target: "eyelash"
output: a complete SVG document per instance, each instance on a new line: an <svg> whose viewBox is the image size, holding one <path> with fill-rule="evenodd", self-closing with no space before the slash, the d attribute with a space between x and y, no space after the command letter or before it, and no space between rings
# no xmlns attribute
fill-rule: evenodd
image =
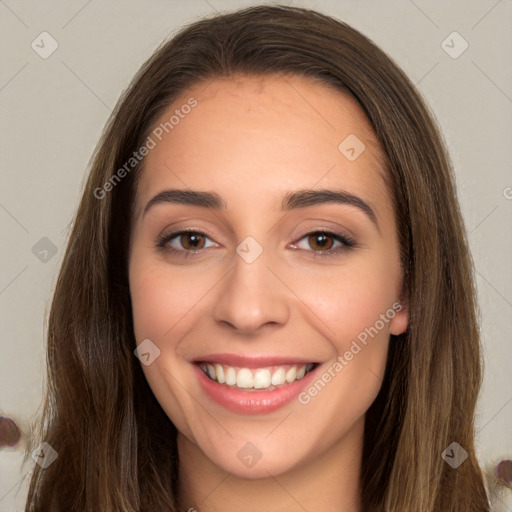
<svg viewBox="0 0 512 512"><path fill-rule="evenodd" d="M334 257L339 255L343 252L357 247L355 240L343 234L328 230L317 230L307 233L298 240L299 241L312 235L319 234L324 234L330 236L343 244L337 248L324 251L316 251L312 250L313 256L322 258L329 257ZM207 234L200 231L192 230L183 230L160 236L157 240L157 248L173 253L181 257L187 258L196 256L205 249L193 250L180 250L167 246L167 243L173 239L184 234L194 233L209 238Z"/></svg>

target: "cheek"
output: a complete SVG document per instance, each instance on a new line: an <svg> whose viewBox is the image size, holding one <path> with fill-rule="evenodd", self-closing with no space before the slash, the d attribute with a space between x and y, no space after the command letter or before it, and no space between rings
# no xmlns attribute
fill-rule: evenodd
<svg viewBox="0 0 512 512"><path fill-rule="evenodd" d="M325 415L332 418L330 424L341 432L348 427L350 422L364 414L379 392L385 371L388 350L390 322L396 314L392 307L396 299L397 281L400 277L399 261L369 253L357 260L334 268L330 275L319 273L315 276L303 276L296 280L296 292L311 308L318 319L315 323L330 345L330 356L317 380L302 396L300 403L306 405L313 423L321 423ZM341 405L344 414L339 413Z"/></svg>
<svg viewBox="0 0 512 512"><path fill-rule="evenodd" d="M153 261L149 258L133 259L130 268L130 288L135 339L139 345L144 339L149 339L159 347L160 354L150 365L142 365L143 373L154 395L168 416L181 433L189 437L193 429L190 423L199 425L203 422L183 385L187 378L180 357L180 347L185 334L194 324L195 315L200 309L200 300L205 291L193 286L187 271L179 272L171 272L159 263Z"/></svg>
<svg viewBox="0 0 512 512"><path fill-rule="evenodd" d="M130 291L131 295L135 337L139 341L145 338L152 338L169 343L181 326L180 321L198 306L205 291L206 282L200 285L200 280L189 270L170 272L160 263L156 263L147 258L143 264L142 260L133 262L130 269Z"/></svg>
<svg viewBox="0 0 512 512"><path fill-rule="evenodd" d="M306 287L300 291L306 302L314 307L314 311L320 320L316 323L323 326L322 331L330 346L330 356L313 384L300 395L299 403L305 406L312 430L322 432L318 445L326 447L331 439L329 429L339 432L347 431L353 422L364 415L375 399L380 389L386 366L389 341L389 323L395 315L393 308L395 285L393 271L383 272L383 267L372 265L350 268L350 272L339 271L329 279L315 280L316 285L307 292Z"/></svg>
<svg viewBox="0 0 512 512"><path fill-rule="evenodd" d="M142 274L136 266L130 284L135 337L138 343L143 339L147 338L154 339L159 339L164 331L169 329L172 325L170 316L162 315L162 310L164 306L168 311L172 310L173 304L168 302L172 298L172 294L166 292L166 287L162 283L157 274L151 269L146 267Z"/></svg>
<svg viewBox="0 0 512 512"><path fill-rule="evenodd" d="M318 273L314 275L299 276L295 279L294 290L297 294L313 311L317 317L319 325L323 324L322 331L339 352L347 350L347 346L362 333L376 324L383 337L387 336L391 315L386 315L396 300L397 280L400 276L399 265L386 264L375 258L359 259L358 264L335 267L331 273ZM382 315L386 316L382 323Z"/></svg>

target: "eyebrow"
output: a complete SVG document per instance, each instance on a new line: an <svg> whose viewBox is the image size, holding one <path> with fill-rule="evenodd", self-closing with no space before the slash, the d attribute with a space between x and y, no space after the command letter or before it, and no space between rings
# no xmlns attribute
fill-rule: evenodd
<svg viewBox="0 0 512 512"><path fill-rule="evenodd" d="M282 211L289 211L310 206L331 203L349 205L357 208L364 212L379 230L376 214L373 209L364 201L359 197L343 190L321 189L319 190L300 190L289 192L284 196L281 207ZM169 189L159 193L150 200L144 208L143 215L152 207L157 204L167 203L188 205L214 209L215 210L227 210L227 203L220 195L214 192L200 191L188 189Z"/></svg>

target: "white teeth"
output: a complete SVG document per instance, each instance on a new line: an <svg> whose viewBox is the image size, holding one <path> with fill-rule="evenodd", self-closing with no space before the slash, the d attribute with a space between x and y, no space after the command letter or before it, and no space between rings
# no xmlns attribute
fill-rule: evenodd
<svg viewBox="0 0 512 512"><path fill-rule="evenodd" d="M241 388L252 388L253 386L253 378L252 374L250 370L246 368L243 368L238 371L237 378L237 386Z"/></svg>
<svg viewBox="0 0 512 512"><path fill-rule="evenodd" d="M272 385L283 385L286 380L286 373L284 369L283 368L279 368L272 376L272 377L271 381Z"/></svg>
<svg viewBox="0 0 512 512"><path fill-rule="evenodd" d="M302 366L297 372L296 375L296 379L299 380L303 378L307 370L311 370L310 366L309 364L307 369L306 368L306 366Z"/></svg>
<svg viewBox="0 0 512 512"><path fill-rule="evenodd" d="M291 367L286 373L285 377L286 381L286 382L290 383L296 380L297 371L295 367Z"/></svg>
<svg viewBox="0 0 512 512"><path fill-rule="evenodd" d="M269 387L271 384L271 373L269 370L265 369L261 369L256 372L254 379L254 388L257 389L261 389Z"/></svg>
<svg viewBox="0 0 512 512"><path fill-rule="evenodd" d="M225 373L225 383L232 386L236 384L237 380L237 375L235 369L232 367L228 367L226 372Z"/></svg>
<svg viewBox="0 0 512 512"><path fill-rule="evenodd" d="M207 364L207 372L209 376L213 379L215 379L216 375L215 367L213 365L209 364Z"/></svg>
<svg viewBox="0 0 512 512"><path fill-rule="evenodd" d="M216 377L218 382L222 384L226 382L223 366L219 364L215 364ZM215 380L215 375L213 377Z"/></svg>
<svg viewBox="0 0 512 512"><path fill-rule="evenodd" d="M241 389L275 389L274 387L292 383L303 378L307 372L311 371L315 367L313 363L298 365L291 365L279 366L255 369L241 368L237 368L217 363L213 364L209 363L203 363L199 366L211 379L223 384L234 387L235 386Z"/></svg>

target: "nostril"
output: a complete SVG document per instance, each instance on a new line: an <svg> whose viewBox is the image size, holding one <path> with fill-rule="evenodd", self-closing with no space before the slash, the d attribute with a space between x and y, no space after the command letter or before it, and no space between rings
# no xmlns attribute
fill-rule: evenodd
<svg viewBox="0 0 512 512"><path fill-rule="evenodd" d="M10 418L4 416L0 416L0 447L14 447L20 442L21 438L21 432L15 422Z"/></svg>

